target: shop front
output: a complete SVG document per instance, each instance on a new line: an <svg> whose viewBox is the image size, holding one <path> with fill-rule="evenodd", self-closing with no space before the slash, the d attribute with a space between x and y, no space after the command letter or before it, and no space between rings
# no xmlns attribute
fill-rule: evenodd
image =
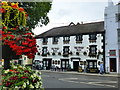
<svg viewBox="0 0 120 90"><path fill-rule="evenodd" d="M49 70L51 68L52 62L52 58L43 58L43 68L47 70Z"/></svg>
<svg viewBox="0 0 120 90"><path fill-rule="evenodd" d="M97 66L97 60L87 60L87 65L86 72L89 73L99 73L99 70Z"/></svg>
<svg viewBox="0 0 120 90"><path fill-rule="evenodd" d="M68 69L69 65L69 59L61 59L61 69Z"/></svg>

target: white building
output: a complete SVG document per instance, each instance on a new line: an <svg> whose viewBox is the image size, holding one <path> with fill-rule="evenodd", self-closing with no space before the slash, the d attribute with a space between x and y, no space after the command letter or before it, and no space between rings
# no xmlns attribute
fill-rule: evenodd
<svg viewBox="0 0 120 90"><path fill-rule="evenodd" d="M108 5L109 6L105 8L105 12L104 17L105 17L104 19L105 25L104 27L106 32L105 33L105 57L106 63L105 61L106 65L106 72L118 72L116 73L120 72L119 69L120 71L120 3L116 5L114 5L112 1L109 1Z"/></svg>
<svg viewBox="0 0 120 90"><path fill-rule="evenodd" d="M37 44L38 52L35 57L34 61L37 60L47 68L45 69L51 69L49 68L53 65L60 67L59 68L67 69L69 65L70 66L72 70L78 70L78 66L81 66L83 70L87 67L87 72L96 72L99 70L99 66L100 62L104 61L104 47L104 22L102 21L100 22L95 22L91 23L79 24L79 23L76 25L73 23L67 26L58 27L51 29L48 31L37 36Z"/></svg>

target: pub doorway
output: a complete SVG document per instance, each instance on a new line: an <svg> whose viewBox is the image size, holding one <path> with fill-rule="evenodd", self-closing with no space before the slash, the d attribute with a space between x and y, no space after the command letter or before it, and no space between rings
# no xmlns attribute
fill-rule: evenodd
<svg viewBox="0 0 120 90"><path fill-rule="evenodd" d="M79 63L79 61L73 61L73 71L78 71Z"/></svg>
<svg viewBox="0 0 120 90"><path fill-rule="evenodd" d="M48 70L51 68L52 62L51 63L52 59L44 58L43 61L43 67L45 67L47 71Z"/></svg>
<svg viewBox="0 0 120 90"><path fill-rule="evenodd" d="M116 72L116 58L110 58L110 72Z"/></svg>

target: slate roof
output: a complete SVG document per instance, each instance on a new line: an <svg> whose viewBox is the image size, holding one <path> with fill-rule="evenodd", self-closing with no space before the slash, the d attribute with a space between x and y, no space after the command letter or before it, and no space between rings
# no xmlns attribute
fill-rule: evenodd
<svg viewBox="0 0 120 90"><path fill-rule="evenodd" d="M36 38L43 38L48 37L63 36L70 36L80 34L96 33L98 33L104 32L104 21L100 21L100 22L87 23L83 24L72 25L57 27L53 28L41 34L36 36Z"/></svg>

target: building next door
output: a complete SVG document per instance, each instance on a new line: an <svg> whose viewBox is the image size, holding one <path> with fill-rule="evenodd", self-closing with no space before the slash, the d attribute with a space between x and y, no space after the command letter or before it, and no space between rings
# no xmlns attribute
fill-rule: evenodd
<svg viewBox="0 0 120 90"><path fill-rule="evenodd" d="M116 72L116 58L110 58L110 72Z"/></svg>
<svg viewBox="0 0 120 90"><path fill-rule="evenodd" d="M69 65L69 59L61 59L61 68L63 69L67 69Z"/></svg>
<svg viewBox="0 0 120 90"><path fill-rule="evenodd" d="M52 61L51 63L52 59L48 59L46 58L44 59L43 60L43 67L46 67L46 70L49 70L51 67Z"/></svg>
<svg viewBox="0 0 120 90"><path fill-rule="evenodd" d="M79 61L73 61L73 69L74 71L78 71L79 63Z"/></svg>

